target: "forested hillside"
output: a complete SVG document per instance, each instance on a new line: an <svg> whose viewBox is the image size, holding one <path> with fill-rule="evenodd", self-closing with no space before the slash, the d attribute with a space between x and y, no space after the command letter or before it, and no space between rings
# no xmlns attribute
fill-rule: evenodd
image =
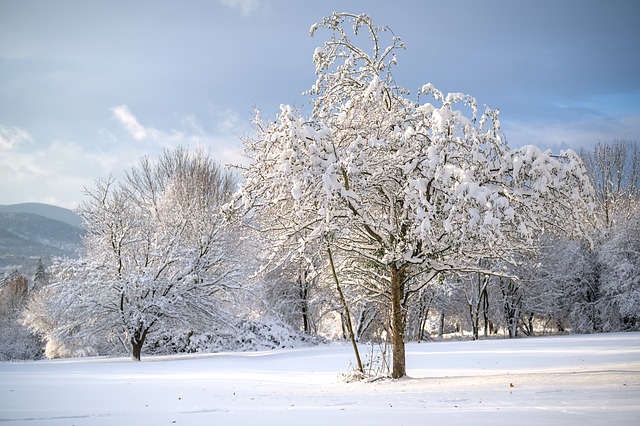
<svg viewBox="0 0 640 426"><path fill-rule="evenodd" d="M0 206L0 270L9 267L33 269L38 259L42 259L49 265L51 257L77 257L84 231L80 226L80 219L72 211L42 204L29 203L6 206Z"/></svg>
<svg viewBox="0 0 640 426"><path fill-rule="evenodd" d="M64 208L52 205L40 203L19 203L21 204L5 205L0 205L0 213L28 213L37 215L65 223L78 228L82 228L81 218L71 210Z"/></svg>

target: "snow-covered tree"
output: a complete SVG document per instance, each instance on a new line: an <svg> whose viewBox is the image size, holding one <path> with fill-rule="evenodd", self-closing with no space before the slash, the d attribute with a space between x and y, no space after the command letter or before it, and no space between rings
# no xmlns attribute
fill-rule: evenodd
<svg viewBox="0 0 640 426"><path fill-rule="evenodd" d="M0 360L27 359L39 358L42 354L41 343L38 338L29 332L30 331L19 322L20 315L27 303L30 295L30 283L26 275L15 269L0 274Z"/></svg>
<svg viewBox="0 0 640 426"><path fill-rule="evenodd" d="M539 237L535 252L531 253L514 269L514 273L519 279L525 310L550 322L550 326L562 332L568 329L580 332L593 332L599 329L600 318L597 307L599 286L595 260L589 242L585 239L574 239L546 234Z"/></svg>
<svg viewBox="0 0 640 426"><path fill-rule="evenodd" d="M268 263L261 274L256 278L263 284L259 290L265 311L280 318L290 326L309 335L315 335L318 329L318 325L327 306L326 291L323 287L323 276L325 260L317 251L311 250L305 253L292 253L288 256L276 262Z"/></svg>
<svg viewBox="0 0 640 426"><path fill-rule="evenodd" d="M469 320L471 325L472 337L475 341L479 338L480 332L481 321L483 321L484 327L484 335L487 336L489 331L489 285L491 276L483 273L467 274L463 279L463 288Z"/></svg>
<svg viewBox="0 0 640 426"><path fill-rule="evenodd" d="M332 37L314 52L317 80L309 92L313 99L313 111L309 117L283 104L275 121L263 122L257 117L258 137L245 141L245 154L254 161L244 169L245 182L240 192L244 208L266 218L263 229L272 231L275 239L297 247L319 239L345 258L352 258L374 271L389 303L393 350L392 378L406 375L404 348L406 300L439 273L454 270L480 271L478 259L508 256L511 249L525 246L535 232L547 228L571 232L577 227L571 218L587 208L592 189L579 157L570 150L557 156L530 146L511 151L499 131L498 110L478 109L475 98L458 93L443 94L429 83L420 88L418 100L408 99L408 91L396 84L392 72L402 41L386 27L376 27L368 16L336 12L311 28L312 36L321 28L328 30ZM353 37L372 44L369 50L354 43L346 24L352 23Z"/></svg>
<svg viewBox="0 0 640 426"><path fill-rule="evenodd" d="M26 322L49 340L57 340L64 344L65 340L74 339L86 342L113 340L127 347L134 359L139 360L144 345L158 335L181 328L200 330L227 318L224 306L225 296L234 283L233 275L236 268L238 237L221 216L220 209L235 189L236 181L232 174L221 169L202 148L192 153L179 148L165 153L156 161L145 158L129 171L125 179L119 184L110 179L98 181L94 188L87 190L88 200L78 208L86 230L83 255L77 260L57 260L52 267L51 284L45 287L41 300L26 316Z"/></svg>
<svg viewBox="0 0 640 426"><path fill-rule="evenodd" d="M27 300L29 289L29 282L26 276L15 270L14 270L0 280L0 317L7 315L13 312L18 311L23 307Z"/></svg>
<svg viewBox="0 0 640 426"><path fill-rule="evenodd" d="M628 219L620 222L613 228L609 238L603 243L598 252L598 262L600 269L600 291L598 303L599 311L602 317L601 322L604 331L630 330L640 330L640 210L636 210Z"/></svg>
<svg viewBox="0 0 640 426"><path fill-rule="evenodd" d="M638 302L636 277L638 270L636 251L638 236L638 217L640 210L640 146L636 141L619 140L609 143L599 143L589 152L585 151L581 153L594 186L597 203L597 219L592 234L592 239L595 243L589 256L594 274L586 280L589 284L584 292L588 304L578 302L577 306L582 306L586 317L589 321L574 322L579 317L573 316L575 330L585 331L610 331L638 328L637 321L640 316L640 306Z"/></svg>
<svg viewBox="0 0 640 426"><path fill-rule="evenodd" d="M48 284L48 275L45 268L41 258L39 258L37 263L33 281L34 291L42 288Z"/></svg>
<svg viewBox="0 0 640 426"><path fill-rule="evenodd" d="M610 143L599 143L590 151L581 151L581 157L583 158L595 190L595 196L598 206L602 224L605 228L610 227L617 221L629 219L632 214L640 208L640 146L637 141L619 140Z"/></svg>

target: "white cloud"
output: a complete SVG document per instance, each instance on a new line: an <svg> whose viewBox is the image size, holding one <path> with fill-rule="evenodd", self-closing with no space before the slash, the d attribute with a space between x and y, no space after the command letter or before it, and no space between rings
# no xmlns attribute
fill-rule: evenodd
<svg viewBox="0 0 640 426"><path fill-rule="evenodd" d="M241 164L247 162L241 155L241 142L231 133L231 127L240 120L233 110L222 108L209 110L209 122L201 124L196 115L184 116L179 130L169 129L164 130L144 125L125 104L111 108L114 121L125 130L127 137L117 137L113 129L105 128L98 129L91 144L84 144L67 140L44 141L35 139L25 130L0 126L0 204L12 204L31 201L49 203L68 208L76 207L84 198L83 187L91 188L96 180L111 175L118 179L122 178L126 170L138 163L141 157L145 156L154 159L161 153L163 148L171 149L179 145L192 150L201 144L209 149L214 159L221 164ZM132 139L144 143L131 143Z"/></svg>
<svg viewBox="0 0 640 426"><path fill-rule="evenodd" d="M216 128L219 132L224 133L231 133L237 129L240 122L240 115L236 112L230 108L222 109L211 107L213 118L215 122Z"/></svg>
<svg viewBox="0 0 640 426"><path fill-rule="evenodd" d="M113 117L117 119L124 127L131 136L138 141L141 141L150 137L153 133L153 129L148 129L142 125L140 123L136 117L132 114L127 105L120 105L111 109Z"/></svg>
<svg viewBox="0 0 640 426"><path fill-rule="evenodd" d="M199 134L205 134L205 132L201 125L200 125L198 120L196 116L194 115L188 115L183 118L183 122L190 128L194 130Z"/></svg>
<svg viewBox="0 0 640 426"><path fill-rule="evenodd" d="M220 3L228 7L239 10L243 16L247 16L258 10L260 6L260 0L220 0Z"/></svg>
<svg viewBox="0 0 640 426"><path fill-rule="evenodd" d="M117 143L118 139L111 131L106 128L102 128L98 130L98 135L104 137L111 143Z"/></svg>
<svg viewBox="0 0 640 426"><path fill-rule="evenodd" d="M130 110L127 105L119 105L111 109L113 117L123 126L129 135L137 141L148 141L153 142L163 147L171 147L185 143L189 138L184 135L181 131L176 130L172 130L168 133L153 127L143 125L138 119Z"/></svg>
<svg viewBox="0 0 640 426"><path fill-rule="evenodd" d="M20 145L24 143L32 143L33 141L31 135L27 132L17 127L10 128L0 125L0 151L9 151L14 149Z"/></svg>
<svg viewBox="0 0 640 426"><path fill-rule="evenodd" d="M568 148L578 151L582 148L591 149L596 143L601 142L607 143L617 139L637 139L640 134L640 116L634 115L630 115L615 118L608 117L593 118L589 120L582 119L571 121L532 121L522 122L506 120L502 121L502 126L511 147L516 147L529 144L536 145L544 149L551 149L555 151Z"/></svg>
<svg viewBox="0 0 640 426"><path fill-rule="evenodd" d="M75 207L81 198L83 187L91 184L95 178L107 173L105 169L105 160L98 161L96 154L89 151L84 147L75 143L65 142L55 140L48 145L37 147L35 143L29 146L21 146L0 156L0 204L11 204L30 201L49 203L69 208Z"/></svg>
<svg viewBox="0 0 640 426"><path fill-rule="evenodd" d="M243 156L239 149L226 148L222 148L217 151L217 155L216 159L220 165L227 166L245 166L249 163L249 159Z"/></svg>

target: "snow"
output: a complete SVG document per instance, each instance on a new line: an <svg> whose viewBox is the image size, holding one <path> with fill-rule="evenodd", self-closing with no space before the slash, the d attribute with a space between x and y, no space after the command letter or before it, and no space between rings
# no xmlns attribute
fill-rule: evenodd
<svg viewBox="0 0 640 426"><path fill-rule="evenodd" d="M126 359L88 358L0 364L0 423L15 425L101 425L132 424L145 425L278 424L330 425L349 424L388 425L408 424L485 425L514 424L567 425L640 424L640 333L609 334L470 341L453 341L409 344L407 348L408 378L396 381L386 380L347 383L340 374L347 371L354 358L348 344L256 352L143 358L139 363Z"/></svg>

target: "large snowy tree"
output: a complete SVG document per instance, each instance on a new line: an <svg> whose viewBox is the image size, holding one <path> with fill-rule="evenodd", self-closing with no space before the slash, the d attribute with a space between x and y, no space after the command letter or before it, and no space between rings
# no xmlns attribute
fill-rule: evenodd
<svg viewBox="0 0 640 426"><path fill-rule="evenodd" d="M38 302L26 316L26 322L50 340L82 340L86 343L96 339L121 341L131 351L133 358L139 360L144 344L156 335L181 327L199 330L226 317L221 301L233 282L236 254L237 237L221 217L220 209L235 189L236 182L233 176L219 167L204 149L192 152L179 148L166 152L156 162L144 157L119 184L110 179L98 181L94 188L87 190L88 200L78 208L86 229L85 252L78 260L57 260L52 269L51 284L44 288Z"/></svg>
<svg viewBox="0 0 640 426"><path fill-rule="evenodd" d="M404 47L402 41L387 28L374 26L369 16L335 13L312 27L312 35L320 28L328 30L332 37L314 52L317 80L309 92L313 99L313 111L309 117L283 104L275 121L264 122L257 118L258 136L245 141L245 153L253 161L244 169L245 182L240 192L244 208L263 218L262 229L272 231L274 239L299 247L320 239L343 258L354 258L375 272L390 305L393 352L392 378L406 375L404 346L405 312L407 299L443 270L481 271L480 258L508 257L510 249L524 246L536 231L546 228L573 228L572 216L587 208L591 188L579 157L570 151L555 156L531 146L511 151L499 131L498 111L487 108L479 110L475 98L458 93L444 94L428 83L419 89L417 101L407 98L409 92L396 84L391 71L396 63L396 51ZM369 50L352 40L370 44Z"/></svg>

